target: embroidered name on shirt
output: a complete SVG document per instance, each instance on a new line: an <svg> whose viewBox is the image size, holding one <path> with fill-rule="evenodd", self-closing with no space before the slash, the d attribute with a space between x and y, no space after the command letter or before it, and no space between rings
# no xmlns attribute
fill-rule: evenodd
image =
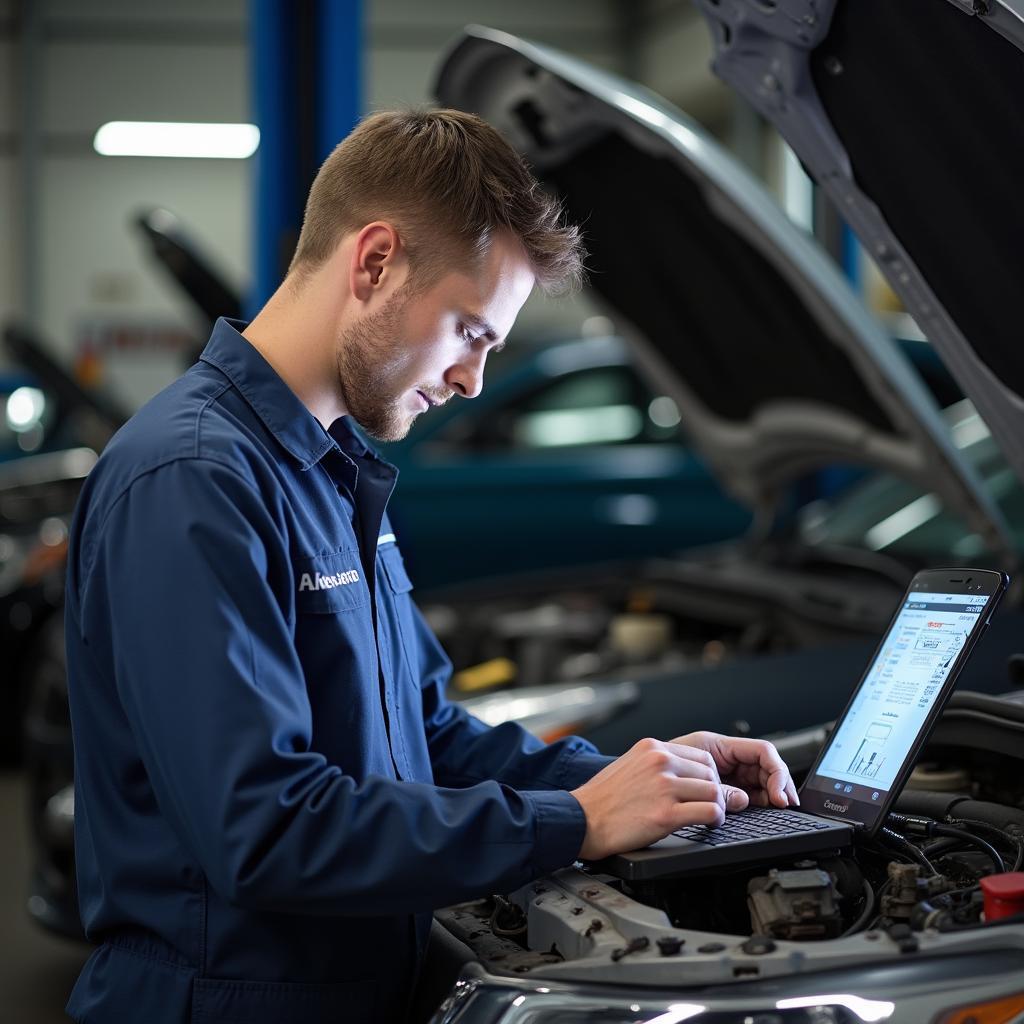
<svg viewBox="0 0 1024 1024"><path fill-rule="evenodd" d="M326 575L317 572L313 574L303 573L300 578L299 591L319 591L352 584L359 582L360 577L356 570L349 570L338 574Z"/></svg>

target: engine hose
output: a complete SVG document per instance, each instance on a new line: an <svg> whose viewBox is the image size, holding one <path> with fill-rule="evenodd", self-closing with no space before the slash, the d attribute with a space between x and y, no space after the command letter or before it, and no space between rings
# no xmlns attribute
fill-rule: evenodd
<svg viewBox="0 0 1024 1024"><path fill-rule="evenodd" d="M964 794L905 789L895 802L895 809L902 813L920 815L941 821L948 816L963 819L972 819L984 822L1003 830L1012 823L1024 830L1024 810L986 801L977 801Z"/></svg>

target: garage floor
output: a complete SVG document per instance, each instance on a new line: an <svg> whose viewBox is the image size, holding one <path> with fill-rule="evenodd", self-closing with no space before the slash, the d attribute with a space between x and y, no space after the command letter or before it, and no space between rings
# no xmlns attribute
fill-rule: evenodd
<svg viewBox="0 0 1024 1024"><path fill-rule="evenodd" d="M24 805L24 783L19 773L0 773L0 966L0 1020L20 1024L70 1024L63 1011L67 997L90 950L88 946L47 934L32 922L25 909L29 860Z"/></svg>

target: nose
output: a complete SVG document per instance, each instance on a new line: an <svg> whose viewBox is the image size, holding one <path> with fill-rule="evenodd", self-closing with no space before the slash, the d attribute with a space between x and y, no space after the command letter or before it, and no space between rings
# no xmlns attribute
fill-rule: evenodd
<svg viewBox="0 0 1024 1024"><path fill-rule="evenodd" d="M452 391L466 398L475 398L482 392L486 354L481 353L475 356L469 356L449 367L444 376L445 382Z"/></svg>

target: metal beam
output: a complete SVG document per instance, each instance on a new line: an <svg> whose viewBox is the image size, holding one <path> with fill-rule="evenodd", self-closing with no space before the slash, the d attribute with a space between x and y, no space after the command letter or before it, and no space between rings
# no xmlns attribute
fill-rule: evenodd
<svg viewBox="0 0 1024 1024"><path fill-rule="evenodd" d="M250 60L254 119L262 135L254 163L253 257L254 281L247 308L250 314L258 310L279 285L287 269L299 235L306 196L319 165L332 147L352 129L362 111L363 12L361 0L250 0Z"/></svg>

